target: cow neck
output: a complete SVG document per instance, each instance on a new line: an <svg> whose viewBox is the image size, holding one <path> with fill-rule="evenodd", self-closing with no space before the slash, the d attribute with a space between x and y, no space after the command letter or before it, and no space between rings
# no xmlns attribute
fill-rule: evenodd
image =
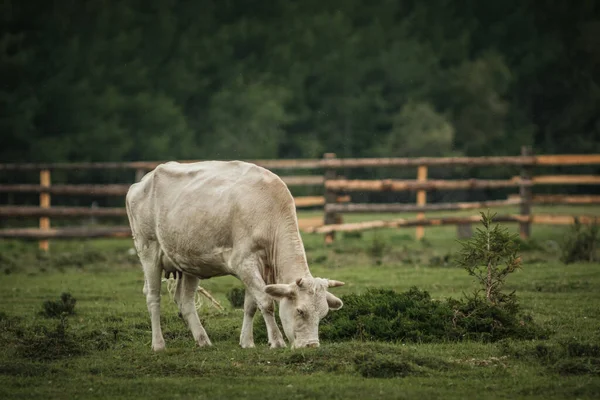
<svg viewBox="0 0 600 400"><path fill-rule="evenodd" d="M309 270L304 247L296 222L287 226L283 231L279 230L274 241L273 257L275 273L275 279L276 283L290 283L294 282L299 278L310 277L311 275Z"/></svg>

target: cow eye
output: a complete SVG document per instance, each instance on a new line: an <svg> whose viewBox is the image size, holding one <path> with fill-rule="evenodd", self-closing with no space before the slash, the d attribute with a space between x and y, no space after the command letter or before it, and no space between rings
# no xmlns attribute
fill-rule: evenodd
<svg viewBox="0 0 600 400"><path fill-rule="evenodd" d="M295 310L297 311L297 315L301 317L304 317L305 313L304 310L300 309Z"/></svg>

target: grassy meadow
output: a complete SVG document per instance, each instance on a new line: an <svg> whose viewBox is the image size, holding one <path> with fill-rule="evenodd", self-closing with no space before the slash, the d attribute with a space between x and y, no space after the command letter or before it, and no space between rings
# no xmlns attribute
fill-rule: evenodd
<svg viewBox="0 0 600 400"><path fill-rule="evenodd" d="M259 329L255 335L257 348L243 350L238 345L243 312L230 306L226 293L242 284L231 276L200 282L226 308L222 312L203 299L200 316L214 347L197 349L169 294L167 285L163 284L162 319L167 351L156 354L150 350L150 321L142 292L143 276L130 240L52 241L50 255L38 254L36 243L0 241L0 399L99 398L127 398L262 399L272 396L294 399L329 399L488 398L591 399L600 397L600 277L600 263L577 263L566 265L560 262L560 246L568 227L533 226L533 238L521 245L523 268L507 278L506 290L515 290L522 309L549 333L547 339L502 341L490 343L468 341L436 343L349 341L331 342L322 339L320 348L303 350L269 349ZM456 227L426 228L426 238L421 242L414 241L414 228L365 232L361 234L338 234L334 244L325 246L321 235L304 235L312 275L344 281L347 285L331 290L341 297L379 287L403 292L414 286L429 292L434 299L460 298L477 287L471 277L451 263L460 247L456 240ZM57 300L64 291L76 298L75 314L62 319L41 315L45 300ZM369 215L344 219L349 220L381 219ZM598 214L593 208L575 210L582 214ZM257 312L255 326L265 323ZM517 225L506 225L515 233ZM559 207L550 212L564 212Z"/></svg>

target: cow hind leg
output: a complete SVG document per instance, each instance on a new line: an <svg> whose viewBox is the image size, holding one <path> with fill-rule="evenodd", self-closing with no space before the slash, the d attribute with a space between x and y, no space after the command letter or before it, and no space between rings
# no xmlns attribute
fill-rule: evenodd
<svg viewBox="0 0 600 400"><path fill-rule="evenodd" d="M179 296L177 296L180 313L188 326L196 342L199 347L211 346L212 344L206 332L199 319L194 300L195 300L195 294L198 288L199 278L184 273L180 281L181 287L178 285Z"/></svg>
<svg viewBox="0 0 600 400"><path fill-rule="evenodd" d="M183 280L181 275L179 275L175 274L176 280L176 288L174 294L174 300L179 309L181 310L181 306L183 298L182 296L183 290ZM183 319L183 315L182 315L181 311L180 311L179 312L178 316Z"/></svg>
<svg viewBox="0 0 600 400"><path fill-rule="evenodd" d="M158 243L152 242L146 245L143 250L138 252L140 260L144 270L145 280L143 292L146 297L146 301L151 320L152 336L152 350L157 351L165 350L165 343L161 328L160 319L161 283L161 277L162 269L160 265Z"/></svg>
<svg viewBox="0 0 600 400"><path fill-rule="evenodd" d="M251 348L255 347L253 336L253 318L255 314L257 309L257 305L255 300L248 289L245 293L244 306L244 312L243 323L240 338L240 346L243 348Z"/></svg>

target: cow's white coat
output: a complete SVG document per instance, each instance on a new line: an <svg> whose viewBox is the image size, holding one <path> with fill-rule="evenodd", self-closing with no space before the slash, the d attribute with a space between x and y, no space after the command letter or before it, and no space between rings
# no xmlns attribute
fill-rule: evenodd
<svg viewBox="0 0 600 400"><path fill-rule="evenodd" d="M160 299L161 275L179 272L183 276L178 281L174 299L198 346L211 345L210 340L199 319L193 302L199 280L232 274L242 281L246 289L240 344L243 348L254 347L252 320L258 306L265 319L270 347L284 347L285 343L274 317L274 298L280 301L280 316L285 333L293 347L319 346L318 329L319 322L328 312L342 307L342 301L327 291L328 287L343 286L341 282L313 277L309 270L302 240L299 233L294 201L285 183L273 173L253 164L237 161L208 161L186 164L171 162L160 165L129 189L126 199L126 207L136 249L144 270L145 280L144 289L152 327L152 349L156 351L166 348L160 324Z"/></svg>

